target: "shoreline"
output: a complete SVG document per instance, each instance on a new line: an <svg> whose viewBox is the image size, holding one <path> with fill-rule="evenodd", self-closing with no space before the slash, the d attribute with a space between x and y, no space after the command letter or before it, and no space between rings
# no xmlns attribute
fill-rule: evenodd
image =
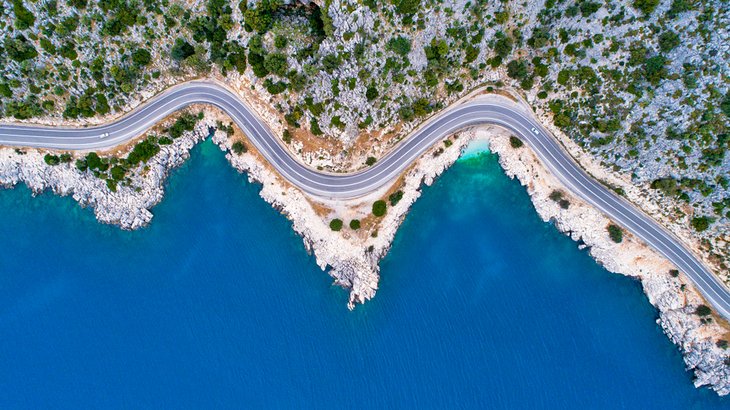
<svg viewBox="0 0 730 410"><path fill-rule="evenodd" d="M724 350L716 342L729 331L715 320L706 323L693 311L703 300L683 274L674 279L668 272L673 268L668 261L628 233L621 244L612 243L604 228L609 222L599 211L568 193L540 162L529 147L510 148L507 131L489 125L460 132L448 138L449 144L436 144L425 153L393 184L395 188L386 188L355 201L336 201L313 198L287 183L269 166L253 148L239 155L231 152L234 139L248 141L238 130L231 136L219 129L212 133L212 141L225 152L226 160L240 172L246 172L249 180L261 183L260 196L289 219L295 232L301 236L307 251L314 255L317 265L334 279L334 283L350 290L349 309L372 298L378 290L380 260L387 254L397 231L412 205L421 195L423 185L429 185L461 156L474 140L498 155L500 164L509 178L517 178L526 189L536 210L543 221L552 223L561 231L588 248L591 256L608 271L638 278L650 302L658 311L658 321L667 335L682 351L687 368L695 373L695 386L709 386L722 396L730 393L730 363ZM153 216L150 209L162 200L167 176L171 170L185 162L193 146L206 138L224 115L212 109L203 109L204 117L191 132L187 132L134 171L131 178L137 189L125 186L112 193L103 181L86 172L80 172L71 164L45 165L41 151L28 149L21 154L11 148L0 148L0 186L11 187L23 181L35 194L49 189L58 195L71 195L81 206L91 206L100 222L118 225L124 229L137 229L150 223ZM372 225L369 232L333 231L327 222L334 217L367 217L372 200L386 197L391 189L400 189L403 193L401 201L388 208L386 215ZM549 196L554 189L562 190L572 205L563 210Z"/></svg>

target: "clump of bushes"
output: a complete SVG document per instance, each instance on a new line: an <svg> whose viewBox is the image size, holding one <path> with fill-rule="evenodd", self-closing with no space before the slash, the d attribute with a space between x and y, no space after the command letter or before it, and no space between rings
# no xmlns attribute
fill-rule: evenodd
<svg viewBox="0 0 730 410"><path fill-rule="evenodd" d="M696 217L692 218L691 222L691 226L698 232L701 232L706 230L713 221L713 219L709 217L705 216L700 216L702 217Z"/></svg>
<svg viewBox="0 0 730 410"><path fill-rule="evenodd" d="M402 198L404 193L400 190L390 194L388 198L391 205L391 206L395 206Z"/></svg>
<svg viewBox="0 0 730 410"><path fill-rule="evenodd" d="M670 276L674 277L675 278L679 276L679 270L675 269L673 269L669 271Z"/></svg>
<svg viewBox="0 0 730 410"><path fill-rule="evenodd" d="M614 224L609 224L607 228L608 234L609 232L609 237L616 243L621 243L623 239L623 230L618 226Z"/></svg>
<svg viewBox="0 0 730 410"><path fill-rule="evenodd" d="M559 204L562 209L568 209L570 205L569 201L563 197L563 193L561 191L555 190L554 189L549 196L550 199Z"/></svg>
<svg viewBox="0 0 730 410"><path fill-rule="evenodd" d="M367 166L371 166L376 163L377 159L374 157L370 156L369 158L368 156L365 162L365 163Z"/></svg>
<svg viewBox="0 0 730 410"><path fill-rule="evenodd" d="M701 317L709 316L712 312L710 308L707 306L703 304L701 304L696 308L695 313L696 314Z"/></svg>
<svg viewBox="0 0 730 410"><path fill-rule="evenodd" d="M343 221L340 219L333 219L330 223L329 225L332 231L339 231L342 229L343 225Z"/></svg>
<svg viewBox="0 0 730 410"><path fill-rule="evenodd" d="M242 155L242 154L247 152L247 148L245 144L241 141L237 141L232 144L231 148L234 153L238 155Z"/></svg>
<svg viewBox="0 0 730 410"><path fill-rule="evenodd" d="M522 147L524 144L520 139L514 136L510 136L509 140L510 144L511 147L516 149Z"/></svg>
<svg viewBox="0 0 730 410"><path fill-rule="evenodd" d="M386 212L387 206L386 202L383 200L378 200L373 203L372 208L372 212L374 216L380 217L384 216Z"/></svg>

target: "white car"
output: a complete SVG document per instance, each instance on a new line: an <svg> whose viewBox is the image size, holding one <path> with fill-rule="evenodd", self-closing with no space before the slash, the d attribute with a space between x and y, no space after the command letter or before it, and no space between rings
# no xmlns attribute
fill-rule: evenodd
<svg viewBox="0 0 730 410"><path fill-rule="evenodd" d="M104 133L99 136L100 139L105 138L107 138L109 135L109 133Z"/></svg>
<svg viewBox="0 0 730 410"><path fill-rule="evenodd" d="M531 130L535 135L539 135L539 131L536 128L532 127Z"/></svg>

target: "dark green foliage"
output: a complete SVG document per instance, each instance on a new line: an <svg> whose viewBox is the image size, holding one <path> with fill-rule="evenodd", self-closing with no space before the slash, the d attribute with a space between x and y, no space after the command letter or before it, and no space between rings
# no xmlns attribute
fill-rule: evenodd
<svg viewBox="0 0 730 410"><path fill-rule="evenodd" d="M264 81L264 85L268 92L274 95L279 94L286 91L288 83L278 81L276 82L272 81L269 77Z"/></svg>
<svg viewBox="0 0 730 410"><path fill-rule="evenodd" d="M549 196L550 199L559 204L562 209L568 209L570 205L569 201L563 197L563 193L561 191L555 190L554 189Z"/></svg>
<svg viewBox="0 0 730 410"><path fill-rule="evenodd" d="M665 57L661 55L657 55L646 60L644 67L645 76L646 80L655 85L659 83L662 79L666 78L667 74L666 68L665 68L667 61Z"/></svg>
<svg viewBox="0 0 730 410"><path fill-rule="evenodd" d="M612 241L616 243L621 243L623 239L623 230L619 227L618 226L613 224L609 224L607 228L607 230Z"/></svg>
<svg viewBox="0 0 730 410"><path fill-rule="evenodd" d="M231 148L234 153L238 155L240 155L247 152L247 148L243 142L241 141L237 141L232 144Z"/></svg>
<svg viewBox="0 0 730 410"><path fill-rule="evenodd" d="M374 100L379 96L378 91L375 85L373 84L372 84L366 88L366 97L368 101L372 101Z"/></svg>
<svg viewBox="0 0 730 410"><path fill-rule="evenodd" d="M375 164L377 160L375 157L370 156L369 158L368 156L365 162L365 163L367 166L371 166Z"/></svg>
<svg viewBox="0 0 730 410"><path fill-rule="evenodd" d="M496 55L503 59L507 57L511 53L513 45L512 39L508 36L501 32L496 32L495 36L497 40L494 47Z"/></svg>
<svg viewBox="0 0 730 410"><path fill-rule="evenodd" d="M677 47L680 43L680 38L678 34L670 30L669 30L662 33L659 37L658 41L661 51L668 52Z"/></svg>
<svg viewBox="0 0 730 410"><path fill-rule="evenodd" d="M387 48L392 51L402 56L406 56L411 50L411 40L408 38L403 36L399 36L390 39L387 44Z"/></svg>
<svg viewBox="0 0 730 410"><path fill-rule="evenodd" d="M729 345L728 341L723 339L721 339L716 342L716 346L723 349L727 349Z"/></svg>
<svg viewBox="0 0 730 410"><path fill-rule="evenodd" d="M338 68L339 68L342 63L341 58L335 53L326 55L322 59L322 65L324 69L327 73L331 73Z"/></svg>
<svg viewBox="0 0 730 410"><path fill-rule="evenodd" d="M374 216L380 217L384 216L386 212L387 206L386 202L382 200L377 200L379 201L374 202L372 206L372 212Z"/></svg>
<svg viewBox="0 0 730 410"><path fill-rule="evenodd" d="M412 21L412 16L418 12L420 4L420 0L392 0L395 5L395 11L403 17L402 22L409 25Z"/></svg>
<svg viewBox="0 0 730 410"><path fill-rule="evenodd" d="M706 216L701 216L699 217L693 217L691 221L691 225L697 232L701 232L704 231L709 228L709 226L713 221L714 223L714 219Z"/></svg>
<svg viewBox="0 0 730 410"><path fill-rule="evenodd" d="M663 192L666 196L674 197L682 193L677 184L677 182L674 178L668 177L666 178L661 178L653 181L649 186L653 189L658 189Z"/></svg>
<svg viewBox="0 0 730 410"><path fill-rule="evenodd" d="M84 159L77 159L75 164L77 169L82 172L84 172L88 169L88 165L86 160Z"/></svg>
<svg viewBox="0 0 730 410"><path fill-rule="evenodd" d="M139 48L132 53L132 59L135 65L139 67L144 67L148 65L151 61L152 57L150 52L143 48Z"/></svg>
<svg viewBox="0 0 730 410"><path fill-rule="evenodd" d="M117 180L111 179L107 179L106 182L107 187L108 187L111 192L116 192L118 183Z"/></svg>
<svg viewBox="0 0 730 410"><path fill-rule="evenodd" d="M191 56L194 55L195 51L192 45L183 39L181 38L177 38L171 50L171 54L172 58L176 61L182 61Z"/></svg>
<svg viewBox="0 0 730 410"><path fill-rule="evenodd" d="M332 221L331 219L330 225L329 225L332 231L339 231L342 229L343 225L343 221L339 219L333 219Z"/></svg>
<svg viewBox="0 0 730 410"><path fill-rule="evenodd" d="M95 152L91 152L86 155L84 162L87 168L92 170L103 171L107 171L109 164L104 160ZM79 167L78 160L77 162L77 167Z"/></svg>
<svg viewBox="0 0 730 410"><path fill-rule="evenodd" d="M642 12L646 15L651 14L656 8L659 3L659 0L633 0L633 7Z"/></svg>
<svg viewBox="0 0 730 410"><path fill-rule="evenodd" d="M57 155L47 154L44 157L44 162L49 165L54 166L60 164L60 159Z"/></svg>
<svg viewBox="0 0 730 410"><path fill-rule="evenodd" d="M160 145L171 145L173 142L174 141L170 138L166 136L163 136L159 138L158 143Z"/></svg>
<svg viewBox="0 0 730 410"><path fill-rule="evenodd" d="M35 22L35 17L32 12L25 7L22 0L13 0L13 11L15 15L15 21L14 26L19 30L24 30L33 26Z"/></svg>
<svg viewBox="0 0 730 410"><path fill-rule="evenodd" d="M111 168L111 177L116 181L121 181L125 177L127 170L123 167L119 165L117 165Z"/></svg>
<svg viewBox="0 0 730 410"><path fill-rule="evenodd" d="M9 37L5 39L4 47L6 52L11 59L20 62L35 58L38 54L34 46L22 35L18 35L13 38Z"/></svg>
<svg viewBox="0 0 730 410"><path fill-rule="evenodd" d="M514 136L510 136L509 140L511 148L519 148L523 146L524 144L520 139Z"/></svg>
<svg viewBox="0 0 730 410"><path fill-rule="evenodd" d="M402 198L404 193L400 190L397 191L389 195L388 199L390 203L391 206L395 206Z"/></svg>
<svg viewBox="0 0 730 410"><path fill-rule="evenodd" d="M23 100L10 100L5 105L5 116L14 117L17 119L27 119L39 116L44 112L43 108L39 104L37 97L31 96Z"/></svg>
<svg viewBox="0 0 730 410"><path fill-rule="evenodd" d="M707 306L703 304L701 304L696 308L695 312L698 316L702 316L702 317L711 315L712 313L712 309Z"/></svg>
<svg viewBox="0 0 730 410"><path fill-rule="evenodd" d="M101 33L106 36L118 36L128 31L128 29L136 24L140 15L140 10L137 3L128 2L125 0L99 0L99 6L106 14L102 28Z"/></svg>
<svg viewBox="0 0 730 410"><path fill-rule="evenodd" d="M692 9L691 0L673 0L671 4L670 8L667 13L667 17L671 18L675 18L679 14L688 11Z"/></svg>
<svg viewBox="0 0 730 410"><path fill-rule="evenodd" d="M7 98L12 97L13 94L11 89L7 83L0 83L0 96L7 97Z"/></svg>
<svg viewBox="0 0 730 410"><path fill-rule="evenodd" d="M507 72L510 77L515 79L522 80L526 78L529 74L529 71L527 63L525 60L519 59L521 60L513 60L508 63L507 68Z"/></svg>
<svg viewBox="0 0 730 410"><path fill-rule="evenodd" d="M274 43L275 47L279 49L283 49L287 46L288 42L288 40L285 36L281 35L277 35L275 38Z"/></svg>
<svg viewBox="0 0 730 410"><path fill-rule="evenodd" d="M316 118L312 118L310 122L310 130L314 135L318 136L323 134L323 133L320 127Z"/></svg>
<svg viewBox="0 0 730 410"><path fill-rule="evenodd" d="M286 55L279 53L272 53L265 56L264 61L264 66L266 70L276 75L281 77L285 77L288 69L288 65Z"/></svg>
<svg viewBox="0 0 730 410"><path fill-rule="evenodd" d="M73 43L69 42L65 42L61 47L59 51L60 51L60 55L65 58L71 60L75 60L78 58L78 54Z"/></svg>
<svg viewBox="0 0 730 410"><path fill-rule="evenodd" d="M186 131L190 131L194 130L195 125L197 121L195 117L189 113L185 113L180 116L175 122L168 130L170 136L174 139L179 137Z"/></svg>
<svg viewBox="0 0 730 410"><path fill-rule="evenodd" d="M356 230L360 229L361 225L360 221L358 219L354 219L350 221L349 225L352 230Z"/></svg>
<svg viewBox="0 0 730 410"><path fill-rule="evenodd" d="M62 163L70 163L72 159L72 158L71 154L67 153L62 153L59 158Z"/></svg>
<svg viewBox="0 0 730 410"><path fill-rule="evenodd" d="M262 78L269 74L269 72L265 66L264 62L265 60L264 55L256 53L249 49L248 59L248 63L249 62L254 73L258 78Z"/></svg>
<svg viewBox="0 0 730 410"><path fill-rule="evenodd" d="M671 269L669 272L670 276L674 277L675 278L679 276L679 270L675 269Z"/></svg>
<svg viewBox="0 0 730 410"><path fill-rule="evenodd" d="M580 11L583 17L587 17L596 12L601 7L601 3L594 2L582 0L578 2Z"/></svg>
<svg viewBox="0 0 730 410"><path fill-rule="evenodd" d="M723 100L720 104L720 108L723 113L729 118L730 118L730 90L725 96Z"/></svg>
<svg viewBox="0 0 730 410"><path fill-rule="evenodd" d="M130 167L136 166L141 162L145 163L160 151L160 147L158 146L154 137L148 136L146 139L136 145L127 157L126 162Z"/></svg>

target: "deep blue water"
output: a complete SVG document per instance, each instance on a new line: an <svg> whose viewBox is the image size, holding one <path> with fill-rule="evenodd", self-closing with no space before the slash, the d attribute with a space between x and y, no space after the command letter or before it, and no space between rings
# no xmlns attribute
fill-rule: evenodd
<svg viewBox="0 0 730 410"><path fill-rule="evenodd" d="M618 408L728 408L728 403L707 389L695 390L678 352L655 324L655 313L635 281L606 272L553 227L539 220L523 188L503 174L492 154L457 162L413 207L382 266L381 288L375 299L351 312L345 308L347 294L317 268L286 220L256 196L258 188L229 167L222 155L209 141L195 148L191 160L171 176L166 198L156 209L151 227L132 233L96 223L90 210L82 210L70 199L46 194L34 199L25 187L0 192L0 408L35 407L249 407L266 405L300 407L308 403L334 408L417 404L425 407Z"/></svg>

